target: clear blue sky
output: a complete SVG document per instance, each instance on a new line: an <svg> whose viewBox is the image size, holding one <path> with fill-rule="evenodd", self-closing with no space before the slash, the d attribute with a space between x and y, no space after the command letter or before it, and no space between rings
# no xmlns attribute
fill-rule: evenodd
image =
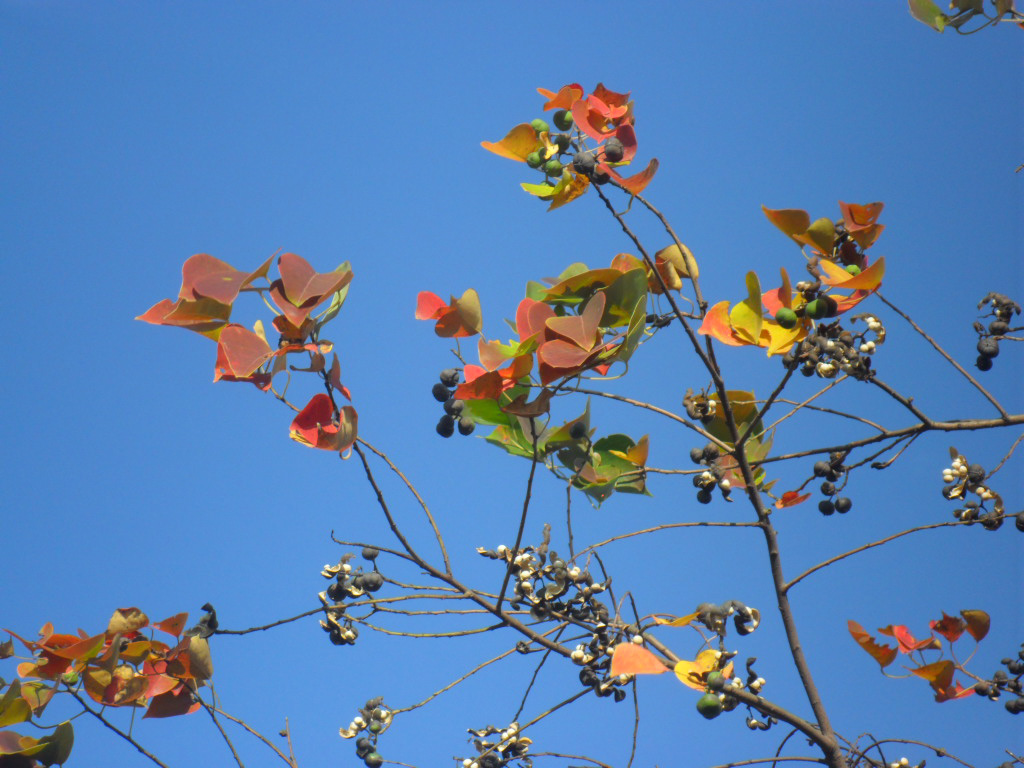
<svg viewBox="0 0 1024 768"><path fill-rule="evenodd" d="M885 232L874 250L889 261L884 289L965 364L974 361L974 305L991 289L1021 299L1022 136L1021 31L1006 27L965 38L937 34L911 19L902 2L696 4L599 2L560 7L465 3L139 3L2 0L0 10L3 319L8 333L5 385L0 625L29 635L45 622L99 631L115 607L138 605L156 619L212 601L227 628L251 626L315 607L321 566L340 555L328 535L384 541L387 534L358 466L288 441L289 412L248 385L211 384L215 348L200 337L131 320L179 287L181 262L200 251L252 269L280 248L299 253L323 271L350 259L356 276L333 333L366 439L390 453L430 501L461 567L479 584L488 572L472 549L513 542L527 465L473 439L442 441L433 433L439 410L427 391L452 358L428 326L412 318L416 292L481 292L487 337L501 336L527 281L558 273L573 260L599 267L630 246L592 196L550 214L517 188L526 171L478 146L541 114L536 88L576 82L633 91L641 156L662 161L648 193L698 257L707 298L737 300L748 268L772 281L780 265L797 272L800 253L762 217L760 205L836 216L836 201L885 201ZM1004 761L1003 747L1024 751L1019 721L982 699L936 705L923 681L886 681L845 632L850 617L870 628L901 622L921 630L944 609L983 608L995 618L974 667L986 676L1024 640L1022 534L1005 528L930 531L846 561L793 590L808 655L838 730L937 742L981 767ZM301 765L360 764L336 732L371 695L405 707L514 641L508 637L414 642L365 633L355 647L335 648L311 619L263 635L214 638L215 683L224 707L273 735L289 717ZM644 612L688 613L698 602L738 599L763 609L765 626L737 644L742 658L757 655L768 695L807 714L775 615L760 536L690 530L607 550L618 590L632 589ZM891 471L854 476L851 515L823 519L810 503L778 515L788 575L861 542L951 515L938 489L950 442L987 467L994 466L1014 435L981 434L921 439ZM750 734L737 715L706 723L694 712L694 694L665 677L642 681L639 765L711 764L771 754L785 730ZM530 668L514 660L397 722L382 743L384 757L426 767L469 752L464 729L511 719ZM875 363L880 375L938 418L994 415L906 326L875 302L890 337ZM689 480L653 478L653 498L619 497L593 512L579 499L574 507L578 541L673 520L747 519L743 504L697 506ZM620 766L629 754L630 705L593 700L536 728L538 748L586 753ZM684 390L707 382L667 337L642 350L620 390L678 411ZM136 736L171 765L226 765L231 758L204 715L135 724ZM686 468L690 435L627 409L594 406L601 431L651 434L653 466ZM142 757L116 738L81 719L72 764L143 765ZM780 370L755 351L726 349L719 355L733 386L768 391ZM985 383L1017 413L1022 408L1020 351L1007 344ZM574 670L555 665L525 711L536 713L578 690ZM898 426L910 421L886 401L851 384L837 400ZM544 476L538 483L528 535L564 503L562 485ZM779 436L779 447L819 444L844 435L829 420ZM1021 506L1020 456L996 477L1009 507ZM415 508L391 482L386 489L399 515L423 541ZM271 765L272 754L238 731L247 766ZM801 482L809 466L780 469L780 487ZM691 650L691 635L664 635L681 654ZM814 380L799 380L792 396L810 395ZM660 247L655 222L636 225Z"/></svg>

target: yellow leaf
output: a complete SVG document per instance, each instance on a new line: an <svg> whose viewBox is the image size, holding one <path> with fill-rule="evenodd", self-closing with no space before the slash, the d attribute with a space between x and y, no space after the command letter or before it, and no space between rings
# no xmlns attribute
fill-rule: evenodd
<svg viewBox="0 0 1024 768"><path fill-rule="evenodd" d="M498 155L510 159L525 162L526 156L538 148L541 144L536 132L531 125L525 123L515 126L500 142L481 142L482 147Z"/></svg>
<svg viewBox="0 0 1024 768"><path fill-rule="evenodd" d="M753 344L759 344L762 325L762 309L761 290L759 280L755 272L751 271L746 275L747 298L732 308L729 315L730 324L734 333L741 338Z"/></svg>

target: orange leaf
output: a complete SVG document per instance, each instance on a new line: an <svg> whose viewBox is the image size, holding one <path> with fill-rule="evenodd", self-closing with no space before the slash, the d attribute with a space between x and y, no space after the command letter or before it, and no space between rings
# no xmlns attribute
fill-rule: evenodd
<svg viewBox="0 0 1024 768"><path fill-rule="evenodd" d="M501 140L497 142L481 141L482 147L500 156L510 159L525 162L527 155L536 150L542 144L536 132L530 124L523 123L516 126Z"/></svg>
<svg viewBox="0 0 1024 768"><path fill-rule="evenodd" d="M639 645L629 642L625 642L616 646L613 651L610 673L613 677L622 674L660 674L666 672L667 668L658 657L648 650Z"/></svg>
<svg viewBox="0 0 1024 768"><path fill-rule="evenodd" d="M721 301L713 306L706 315L697 333L710 336L728 345L737 346L749 345L751 343L744 340L734 333L731 326L729 308L731 304L727 301Z"/></svg>
<svg viewBox="0 0 1024 768"><path fill-rule="evenodd" d="M860 646L867 652L884 668L892 663L898 654L897 650L887 645L882 645L876 642L873 637L866 632L860 624L851 620L848 623L848 629L851 635Z"/></svg>
<svg viewBox="0 0 1024 768"><path fill-rule="evenodd" d="M806 211L797 209L769 209L762 205L762 209L769 221L786 234L796 241L796 235L804 233L810 225L809 215Z"/></svg>
<svg viewBox="0 0 1024 768"><path fill-rule="evenodd" d="M779 509L795 506L802 503L812 496L810 493L804 494L800 494L796 491L785 491L782 495L775 503L775 507Z"/></svg>

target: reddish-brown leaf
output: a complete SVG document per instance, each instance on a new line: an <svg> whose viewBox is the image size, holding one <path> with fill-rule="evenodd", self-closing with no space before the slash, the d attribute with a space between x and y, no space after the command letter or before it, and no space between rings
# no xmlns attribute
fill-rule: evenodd
<svg viewBox="0 0 1024 768"><path fill-rule="evenodd" d="M785 491L782 495L775 503L775 507L779 509L795 506L802 503L812 496L810 493L804 494L800 494L796 491Z"/></svg>
<svg viewBox="0 0 1024 768"><path fill-rule="evenodd" d="M934 620L929 623L930 628L944 637L951 643L955 642L962 634L966 628L966 622L959 618L950 616L943 612L942 619L937 621Z"/></svg>
<svg viewBox="0 0 1024 768"><path fill-rule="evenodd" d="M613 677L623 674L660 674L666 672L667 668L661 660L653 653L640 645L627 641L614 647L610 671Z"/></svg>
<svg viewBox="0 0 1024 768"><path fill-rule="evenodd" d="M897 650L887 645L882 645L876 642L872 636L866 632L860 624L851 620L848 623L848 630L856 642L878 662L883 669L894 661L898 654Z"/></svg>

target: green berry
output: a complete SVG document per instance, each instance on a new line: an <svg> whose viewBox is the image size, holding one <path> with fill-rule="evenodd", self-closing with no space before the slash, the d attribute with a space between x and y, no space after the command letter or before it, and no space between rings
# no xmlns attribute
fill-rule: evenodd
<svg viewBox="0 0 1024 768"><path fill-rule="evenodd" d="M711 693L706 693L697 701L697 710L703 717L710 720L715 718L721 714L723 707L722 703L718 695Z"/></svg>
<svg viewBox="0 0 1024 768"><path fill-rule="evenodd" d="M707 688L711 691L719 691L723 688L726 681L721 672L722 671L714 670L708 673L706 679Z"/></svg>
<svg viewBox="0 0 1024 768"><path fill-rule="evenodd" d="M825 317L828 311L828 303L822 298L817 298L807 303L804 308L806 316L815 320Z"/></svg>
<svg viewBox="0 0 1024 768"><path fill-rule="evenodd" d="M785 329L792 329L797 325L798 321L797 315L793 309L786 307L781 307L775 315L775 320L778 325Z"/></svg>
<svg viewBox="0 0 1024 768"><path fill-rule="evenodd" d="M557 175L561 175L562 171L562 164L558 159L554 158L545 162L544 169L545 173L552 176Z"/></svg>
<svg viewBox="0 0 1024 768"><path fill-rule="evenodd" d="M845 267L845 271L851 275L855 276L860 274L862 270L858 265L854 264L850 264Z"/></svg>
<svg viewBox="0 0 1024 768"><path fill-rule="evenodd" d="M547 122L542 119L538 118L533 120L530 124L533 128L538 134L546 132L549 132L550 128Z"/></svg>
<svg viewBox="0 0 1024 768"><path fill-rule="evenodd" d="M364 757L364 764L369 768L376 768L382 765L384 761L381 755L376 752L371 752Z"/></svg>
<svg viewBox="0 0 1024 768"><path fill-rule="evenodd" d="M526 162L529 167L534 168L539 168L544 161L543 160L538 152L530 152L526 157Z"/></svg>
<svg viewBox="0 0 1024 768"><path fill-rule="evenodd" d="M562 109L554 113L553 120L554 124L559 130L566 131L572 127L573 123L573 117L570 111Z"/></svg>
<svg viewBox="0 0 1024 768"><path fill-rule="evenodd" d="M377 734L381 733L383 729L383 723L375 720L370 722L367 729L370 733Z"/></svg>

